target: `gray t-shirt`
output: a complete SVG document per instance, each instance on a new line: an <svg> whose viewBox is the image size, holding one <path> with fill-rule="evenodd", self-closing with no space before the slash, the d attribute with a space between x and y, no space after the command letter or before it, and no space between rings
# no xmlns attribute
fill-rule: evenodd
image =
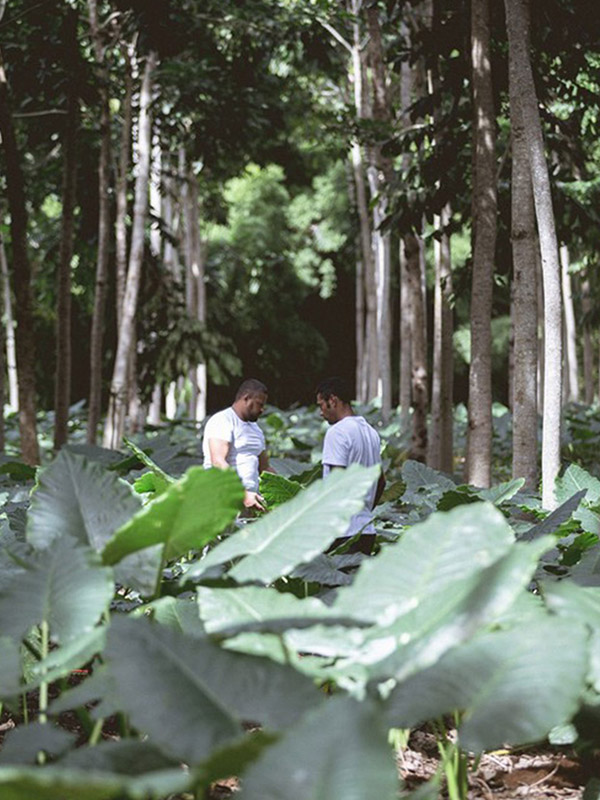
<svg viewBox="0 0 600 800"><path fill-rule="evenodd" d="M230 444L227 460L228 464L236 470L246 490L256 492L259 488L259 457L266 447L264 435L257 422L248 422L241 420L232 407L230 407L213 415L207 422L204 430L203 441L204 468L212 467L209 448L209 439L220 439Z"/></svg>
<svg viewBox="0 0 600 800"><path fill-rule="evenodd" d="M380 437L373 427L361 416L354 415L345 417L329 427L325 435L323 451L323 478L327 476L333 467L346 467L354 463L358 463L364 466L370 466L381 463L380 448ZM354 515L344 536L353 536L360 531L364 533L374 533L375 529L372 523L372 510L376 492L377 482L375 482L366 496L364 509Z"/></svg>

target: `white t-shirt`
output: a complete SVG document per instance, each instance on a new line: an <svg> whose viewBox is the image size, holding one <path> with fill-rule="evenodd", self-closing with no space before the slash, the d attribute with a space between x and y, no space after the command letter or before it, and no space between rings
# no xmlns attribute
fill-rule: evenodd
<svg viewBox="0 0 600 800"><path fill-rule="evenodd" d="M354 463L358 463L364 466L370 466L381 463L380 450L380 437L373 427L361 416L354 415L345 417L329 427L325 435L323 451L323 478L327 476L333 467L346 467ZM374 533L375 529L372 523L372 516L371 512L376 494L377 482L375 482L366 496L364 509L360 511L351 518L349 527L343 535L348 537L353 536L360 531L364 533Z"/></svg>
<svg viewBox="0 0 600 800"><path fill-rule="evenodd" d="M257 492L259 488L259 456L266 448L265 439L262 431L256 422L242 421L231 406L213 415L207 422L204 430L203 445L204 467L208 469L212 466L209 448L209 439L218 439L228 442L230 446L226 460L237 472L246 490Z"/></svg>

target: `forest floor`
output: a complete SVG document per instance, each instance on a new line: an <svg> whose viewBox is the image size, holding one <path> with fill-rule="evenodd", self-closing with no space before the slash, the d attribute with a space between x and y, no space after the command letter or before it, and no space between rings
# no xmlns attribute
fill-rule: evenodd
<svg viewBox="0 0 600 800"><path fill-rule="evenodd" d="M533 747L512 752L503 750L486 754L481 759L477 769L469 774L469 800L511 800L515 798L526 798L530 800L582 800L585 788L589 781L600 776L600 753L585 763L567 748L553 748ZM439 763L437 741L434 735L422 730L415 730L411 734L407 747L399 751L397 759L399 774L404 783L405 791L415 791L434 775ZM231 778L214 783L206 800L233 800L240 787L237 779Z"/></svg>

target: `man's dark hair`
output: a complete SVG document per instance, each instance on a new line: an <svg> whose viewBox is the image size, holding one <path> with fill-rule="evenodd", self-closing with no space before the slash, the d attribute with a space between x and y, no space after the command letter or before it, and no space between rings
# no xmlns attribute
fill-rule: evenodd
<svg viewBox="0 0 600 800"><path fill-rule="evenodd" d="M256 379L251 378L243 381L236 392L235 401L246 395L268 394L268 390L265 384Z"/></svg>
<svg viewBox="0 0 600 800"><path fill-rule="evenodd" d="M338 397L342 402L350 404L352 399L352 395L348 383L342 378L335 376L326 379L320 382L316 389L316 394L321 396L324 400L328 400L332 396Z"/></svg>

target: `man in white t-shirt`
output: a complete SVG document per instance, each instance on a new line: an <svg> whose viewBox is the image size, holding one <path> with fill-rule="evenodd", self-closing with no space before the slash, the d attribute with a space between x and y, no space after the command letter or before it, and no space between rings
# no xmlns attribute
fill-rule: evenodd
<svg viewBox="0 0 600 800"><path fill-rule="evenodd" d="M354 463L370 466L381 463L380 448L381 444L379 435L371 425L361 416L355 415L351 405L349 390L344 380L335 376L321 382L317 388L317 402L322 416L331 426L325 434L323 453L323 475L324 479L334 468L345 468ZM372 509L380 498L385 486L385 479L382 471L378 481L374 483L366 497L364 508L352 517L348 528L343 537L336 539L330 549L336 548L348 538L360 533L359 539L350 547L348 552L362 552L370 555L375 539L375 529L372 522Z"/></svg>
<svg viewBox="0 0 600 800"><path fill-rule="evenodd" d="M263 433L256 421L262 413L267 400L267 388L263 383L255 379L246 379L239 387L232 406L214 414L206 423L203 438L204 468L216 467L223 469L234 468L238 474L245 489L244 506L248 509L264 510L264 500L259 493L259 476L261 471L271 471Z"/></svg>

